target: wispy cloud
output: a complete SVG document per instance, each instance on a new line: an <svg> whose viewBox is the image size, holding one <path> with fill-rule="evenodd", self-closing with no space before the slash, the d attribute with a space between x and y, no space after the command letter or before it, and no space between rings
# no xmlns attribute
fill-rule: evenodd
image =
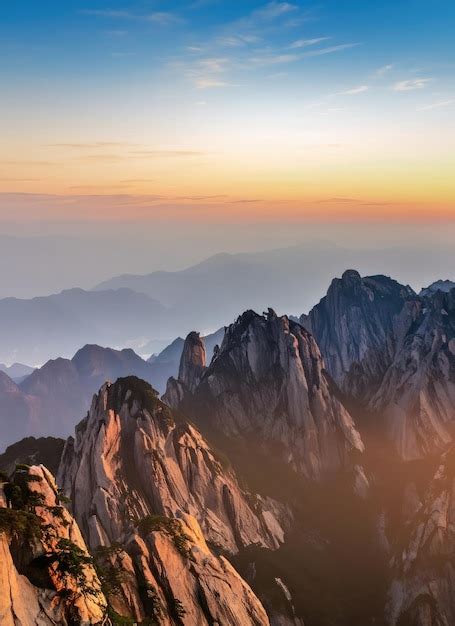
<svg viewBox="0 0 455 626"><path fill-rule="evenodd" d="M255 65L259 65L264 66L280 64L289 63L297 61L301 58L301 55L295 54L267 54L269 55L256 56L249 59L249 63Z"/></svg>
<svg viewBox="0 0 455 626"><path fill-rule="evenodd" d="M173 158L191 158L205 156L207 153L199 151L189 150L173 150L145 149L143 150L136 150L121 154L108 153L104 154L94 154L94 153L82 155L74 158L77 160L91 162L104 162L109 163L122 162L131 159L150 159Z"/></svg>
<svg viewBox="0 0 455 626"><path fill-rule="evenodd" d="M130 19L136 17L129 11L120 10L102 9L85 9L80 11L81 14L99 17L113 18Z"/></svg>
<svg viewBox="0 0 455 626"><path fill-rule="evenodd" d="M183 157L198 157L206 155L207 153L201 151L187 150L140 150L129 153L135 156L142 157L168 158Z"/></svg>
<svg viewBox="0 0 455 626"><path fill-rule="evenodd" d="M159 11L144 14L136 13L126 10L96 9L85 9L80 12L85 15L113 19L136 20L154 22L160 25L167 25L175 23L179 23L184 20L176 14L171 12Z"/></svg>
<svg viewBox="0 0 455 626"><path fill-rule="evenodd" d="M387 64L377 69L374 73L375 76L380 77L384 76L385 75L393 69L393 64Z"/></svg>
<svg viewBox="0 0 455 626"><path fill-rule="evenodd" d="M417 90L425 88L427 84L431 81L431 78L416 78L414 79L404 80L395 83L392 88L395 91L401 92Z"/></svg>
<svg viewBox="0 0 455 626"><path fill-rule="evenodd" d="M302 53L301 58L314 57L340 52L349 49L360 46L361 45L360 41L355 43L350 43L337 45L318 49L314 50L309 50L304 53Z"/></svg>
<svg viewBox="0 0 455 626"><path fill-rule="evenodd" d="M113 142L102 141L98 142L92 142L70 143L64 143L46 144L47 147L61 148L82 149L91 149L108 148L137 147L141 145L129 142Z"/></svg>
<svg viewBox="0 0 455 626"><path fill-rule="evenodd" d="M214 78L205 77L194 78L194 84L196 88L200 89L221 88L226 87L233 86L233 84L226 81Z"/></svg>
<svg viewBox="0 0 455 626"><path fill-rule="evenodd" d="M355 95L363 93L369 90L369 86L367 85L362 85L357 87L356 87L343 91L338 92L333 95L347 95L347 96L351 95Z"/></svg>
<svg viewBox="0 0 455 626"><path fill-rule="evenodd" d="M55 162L45 161L33 160L35 161L17 160L0 160L0 165L9 165L13 166L17 165L22 166L28 166L32 167L39 166L54 166L59 164Z"/></svg>
<svg viewBox="0 0 455 626"><path fill-rule="evenodd" d="M432 103L428 105L418 108L418 111L426 111L430 110L443 108L451 106L455 106L455 99L450 99L448 100L440 101Z"/></svg>
<svg viewBox="0 0 455 626"><path fill-rule="evenodd" d="M332 38L329 37L317 37L319 38L305 39L300 39L295 41L291 44L290 44L289 48L294 49L299 49L304 48L315 45L328 40Z"/></svg>
<svg viewBox="0 0 455 626"><path fill-rule="evenodd" d="M263 7L253 12L252 16L259 19L268 20L272 20L282 16L298 10L299 7L297 5L286 2L280 2L272 1L267 4Z"/></svg>
<svg viewBox="0 0 455 626"><path fill-rule="evenodd" d="M42 180L43 179L37 178L14 178L0 177L0 183L5 182L34 182Z"/></svg>
<svg viewBox="0 0 455 626"><path fill-rule="evenodd" d="M216 41L220 46L235 48L247 46L247 45L256 44L261 42L261 37L256 35L248 34L243 35L235 35L219 37Z"/></svg>

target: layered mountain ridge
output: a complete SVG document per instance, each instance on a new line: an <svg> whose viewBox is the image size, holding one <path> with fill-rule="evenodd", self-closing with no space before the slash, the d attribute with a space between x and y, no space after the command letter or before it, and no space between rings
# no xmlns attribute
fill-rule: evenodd
<svg viewBox="0 0 455 626"><path fill-rule="evenodd" d="M362 454L364 447L361 439L348 412L333 392L325 375L324 366L319 349L310 333L284 316L279 318L270 308L268 313L262 316L250 311L243 314L226 331L223 342L206 368L204 347L196 334L192 333L186 339L178 380L170 379L164 399L171 405L195 416L198 410L202 410L207 425L218 429L230 438L253 437L266 449L278 448L280 455L296 470L311 478L316 478L349 465L349 458Z"/></svg>
<svg viewBox="0 0 455 626"><path fill-rule="evenodd" d="M124 578L120 593L110 599L115 609L139 621L155 616L152 599L157 602L165 624L175 622L175 601L182 608L185 624L209 624L216 622L227 624L268 624L268 619L261 604L226 559L216 553L235 554L240 548L254 544L275 550L284 540L285 529L290 523L290 513L277 502L242 492L231 470L225 469L198 431L159 400L150 386L136 378L126 378L103 386L93 401L89 414L77 427L75 440L67 440L57 478L65 494L71 499L73 512L92 550L117 546L117 551L111 557L112 565L123 572Z"/></svg>
<svg viewBox="0 0 455 626"><path fill-rule="evenodd" d="M454 306L455 290L443 291L437 289L422 296L386 277L373 277L361 278L357 271L344 272L342 279L333 280L326 297L301 320L313 333L320 347L330 375L340 387L346 397L356 402L359 412L370 413L380 431L386 433L403 459L415 459L440 450L451 440L451 425L455 418L455 315Z"/></svg>

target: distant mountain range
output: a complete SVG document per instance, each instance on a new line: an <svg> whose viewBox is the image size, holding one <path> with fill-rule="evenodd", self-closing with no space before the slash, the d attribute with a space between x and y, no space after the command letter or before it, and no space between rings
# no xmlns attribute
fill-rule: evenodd
<svg viewBox="0 0 455 626"><path fill-rule="evenodd" d="M234 319L240 311L251 309L261 312L271 306L279 312L289 314L308 310L319 300L332 277L338 273L340 267L359 267L363 273L373 274L399 267L401 282L415 278L416 250L401 247L387 250L359 251L348 250L329 243L315 242L292 247L255 253L217 255L187 269L173 272L156 272L145 275L127 275L115 277L96 286L92 291L69 289L58 294L25 300L10 298L0 300L0 361L7 363L19 361L34 366L60 356L68 358L82 345L95 344L117 348L132 348L143 356L148 356L169 344L176 336L183 336L197 328L206 334ZM427 284L439 276L442 267L447 267L447 255L444 264L437 254L428 258L421 276L422 284Z"/></svg>
<svg viewBox="0 0 455 626"><path fill-rule="evenodd" d="M184 343L184 339L178 338L159 354L151 357L147 362L129 348L119 351L94 345L87 345L78 351L71 359L57 358L34 370L28 375L16 382L4 372L0 371L0 422L2 426L0 433L0 451L7 445L25 436L32 435L44 436L50 433L59 436L67 436L72 430L78 419L89 409L92 396L106 380L114 381L121 376L134 375L151 383L161 393L165 391L167 380L173 376L177 376ZM221 344L224 334L224 328L204 338L207 343L207 353L210 360L216 344ZM26 371L19 368L13 371Z"/></svg>
<svg viewBox="0 0 455 626"><path fill-rule="evenodd" d="M9 376L13 380L16 382L20 382L33 372L35 368L19 363L14 363L10 366L0 363L0 370Z"/></svg>

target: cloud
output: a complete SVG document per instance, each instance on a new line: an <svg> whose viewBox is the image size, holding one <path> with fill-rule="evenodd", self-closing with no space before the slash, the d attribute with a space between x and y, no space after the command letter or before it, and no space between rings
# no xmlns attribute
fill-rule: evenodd
<svg viewBox="0 0 455 626"><path fill-rule="evenodd" d="M415 78L417 79L412 79L400 81L396 83L392 87L394 91L402 92L406 91L410 91L422 89L426 87L427 83L431 81L431 78Z"/></svg>
<svg viewBox="0 0 455 626"><path fill-rule="evenodd" d="M340 45L332 46L314 50L310 50L302 54L301 58L311 57L315 57L328 54L331 54L342 51L359 46L360 42L355 43L341 44Z"/></svg>
<svg viewBox="0 0 455 626"><path fill-rule="evenodd" d="M357 87L349 89L344 91L338 92L333 95L356 95L362 93L363 93L369 90L369 86L367 85L362 85Z"/></svg>
<svg viewBox="0 0 455 626"><path fill-rule="evenodd" d="M388 64L379 68L375 71L374 75L378 77L382 77L383 76L393 69L393 64Z"/></svg>
<svg viewBox="0 0 455 626"><path fill-rule="evenodd" d="M437 109L447 107L453 105L455 105L455 99L450 99L448 100L436 102L416 109L419 111L425 111Z"/></svg>
<svg viewBox="0 0 455 626"><path fill-rule="evenodd" d="M43 179L37 178L9 178L1 177L0 179L0 183L3 182L34 182L42 180Z"/></svg>
<svg viewBox="0 0 455 626"><path fill-rule="evenodd" d="M148 183L157 182L153 179L125 179L120 181L121 184L133 184Z"/></svg>
<svg viewBox="0 0 455 626"><path fill-rule="evenodd" d="M99 17L116 18L127 19L131 19L135 17L131 12L122 10L100 9L85 9L80 11L82 14L87 15Z"/></svg>
<svg viewBox="0 0 455 626"><path fill-rule="evenodd" d="M8 165L15 166L15 165L35 167L36 166L54 166L59 164L55 162L45 161L28 161L22 160L24 161L18 160L0 160L0 165Z"/></svg>
<svg viewBox="0 0 455 626"><path fill-rule="evenodd" d="M232 83L214 78L206 77L200 77L194 79L194 83L196 88L200 89L221 88L225 87L232 86Z"/></svg>
<svg viewBox="0 0 455 626"><path fill-rule="evenodd" d="M224 199L228 198L228 196L224 194L221 194L217 195L209 195L187 196L177 196L173 199L181 201L202 201L218 199Z"/></svg>
<svg viewBox="0 0 455 626"><path fill-rule="evenodd" d="M181 157L196 157L205 156L207 153L199 151L185 150L142 150L138 151L135 151L130 154L140 157L146 157L165 158L172 157L170 158Z"/></svg>
<svg viewBox="0 0 455 626"><path fill-rule="evenodd" d="M354 198L340 197L332 197L330 198L322 199L315 202L318 204L332 203L347 204L357 203L362 202L359 200Z"/></svg>
<svg viewBox="0 0 455 626"><path fill-rule="evenodd" d="M243 35L235 35L220 37L215 42L222 46L235 48L238 47L242 47L253 44L259 43L262 39L258 36L250 34Z"/></svg>
<svg viewBox="0 0 455 626"><path fill-rule="evenodd" d="M205 156L207 153L198 151L186 150L139 150L133 151L123 154L87 154L75 158L82 161L111 163L120 162L130 159L147 159L151 158L155 159L164 158L188 158Z"/></svg>
<svg viewBox="0 0 455 626"><path fill-rule="evenodd" d="M148 21L154 22L161 25L165 25L181 23L183 21L182 18L170 12L155 12L150 14L142 17Z"/></svg>
<svg viewBox="0 0 455 626"><path fill-rule="evenodd" d="M160 25L167 25L183 22L182 18L175 14L170 12L158 11L146 14L137 14L130 11L124 10L98 9L88 9L80 11L82 14L92 16L114 19L138 20L143 21L154 22Z"/></svg>
<svg viewBox="0 0 455 626"><path fill-rule="evenodd" d="M264 66L280 64L293 62L298 61L301 57L301 55L295 54L271 54L262 56L252 57L249 61L251 64Z"/></svg>
<svg viewBox="0 0 455 626"><path fill-rule="evenodd" d="M228 203L229 204L248 204L262 202L264 201L261 199L239 199L237 200L233 200Z"/></svg>
<svg viewBox="0 0 455 626"><path fill-rule="evenodd" d="M269 21L297 10L299 6L286 2L278 2L274 1L270 2L260 9L257 10L252 13L252 17L260 19Z"/></svg>
<svg viewBox="0 0 455 626"><path fill-rule="evenodd" d="M201 89L220 88L230 86L233 84L225 80L220 78L219 75L227 70L230 65L230 59L223 57L208 57L210 58L200 59L186 70L186 75L193 83L197 89Z"/></svg>
<svg viewBox="0 0 455 626"><path fill-rule="evenodd" d="M137 147L141 144L137 144L128 142L83 142L81 143L64 143L46 144L47 147L61 148L82 149L93 149L106 148Z"/></svg>
<svg viewBox="0 0 455 626"><path fill-rule="evenodd" d="M311 46L316 45L324 41L331 39L330 37L318 37L320 38L304 39L300 39L293 42L293 43L288 47L292 49L296 49L305 48Z"/></svg>

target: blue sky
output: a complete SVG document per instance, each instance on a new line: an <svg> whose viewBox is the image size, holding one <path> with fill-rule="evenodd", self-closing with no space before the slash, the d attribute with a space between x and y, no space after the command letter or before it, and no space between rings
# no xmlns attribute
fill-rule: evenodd
<svg viewBox="0 0 455 626"><path fill-rule="evenodd" d="M74 203L73 212L91 213L94 206L108 214L107 206L115 206L116 217L132 197L139 217L153 218L182 203L189 218L231 213L234 204L259 220L282 215L284 206L293 220L325 209L339 217L347 207L351 214L379 211L430 214L433 206L455 214L454 156L455 152L455 2L446 0L404 1L329 0L325 2L202 0L151 1L89 0L72 1L32 0L0 4L0 77L2 88L0 103L0 218L3 200L25 215L40 215L44 205L61 212L61 198Z"/></svg>

